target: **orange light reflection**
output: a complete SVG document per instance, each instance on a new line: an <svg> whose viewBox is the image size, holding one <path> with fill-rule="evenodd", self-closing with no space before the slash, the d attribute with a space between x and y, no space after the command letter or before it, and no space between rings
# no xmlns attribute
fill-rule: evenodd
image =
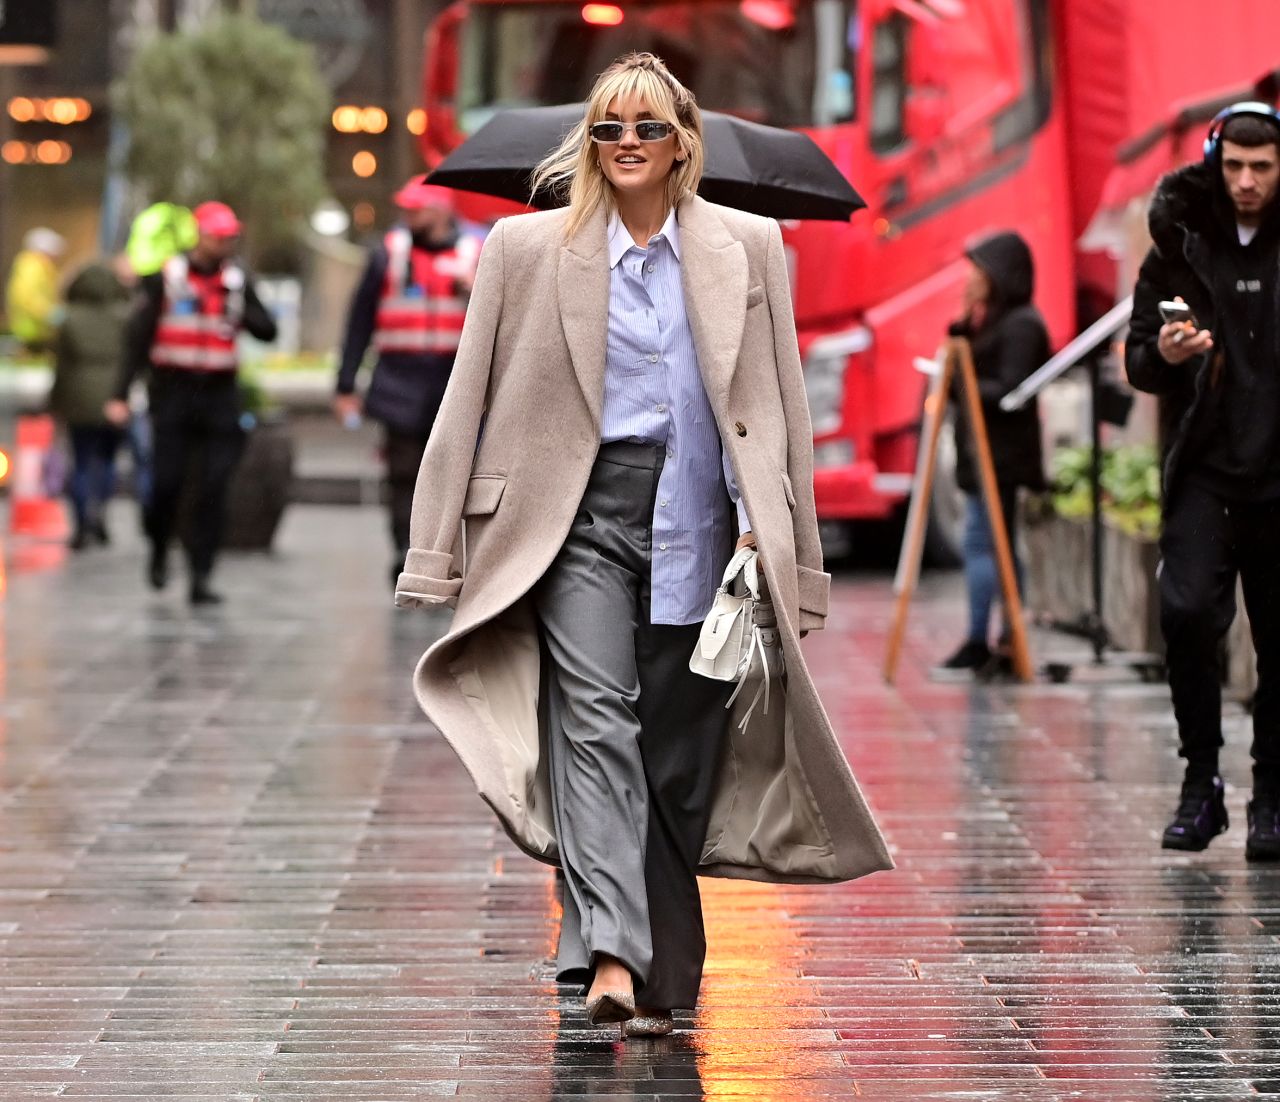
<svg viewBox="0 0 1280 1102"><path fill-rule="evenodd" d="M798 968L806 953L794 928L788 923L781 888L734 880L700 879L708 948L699 1018L703 1048L698 1060L705 1100L750 1098L755 1102L798 1102L796 1084L778 1064L780 1054L763 1039L768 1036L786 1036L786 1030L808 1026L815 1013L812 992L801 1006L796 993L802 986Z"/></svg>

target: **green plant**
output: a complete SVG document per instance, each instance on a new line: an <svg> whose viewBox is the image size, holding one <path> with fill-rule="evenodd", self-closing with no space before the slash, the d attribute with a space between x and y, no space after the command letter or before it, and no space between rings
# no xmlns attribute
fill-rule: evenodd
<svg viewBox="0 0 1280 1102"><path fill-rule="evenodd" d="M192 206L213 198L231 204L248 224L255 246L266 247L289 240L325 194L324 153L331 97L318 71L312 51L280 29L247 16L223 16L197 30L155 37L138 52L125 76L113 89L114 104L130 134L127 174L150 198Z"/></svg>
<svg viewBox="0 0 1280 1102"><path fill-rule="evenodd" d="M1157 450L1149 445L1126 445L1102 451L1101 492L1103 514L1107 521L1132 535L1142 538L1156 538L1160 529L1160 465ZM1092 509L1090 474L1092 447L1083 446L1058 449L1052 458L1053 508L1059 516L1079 519L1089 517Z"/></svg>
<svg viewBox="0 0 1280 1102"><path fill-rule="evenodd" d="M276 407L268 394L257 371L242 369L238 375L237 381L243 414L251 415L255 421L263 420L264 415L271 413Z"/></svg>

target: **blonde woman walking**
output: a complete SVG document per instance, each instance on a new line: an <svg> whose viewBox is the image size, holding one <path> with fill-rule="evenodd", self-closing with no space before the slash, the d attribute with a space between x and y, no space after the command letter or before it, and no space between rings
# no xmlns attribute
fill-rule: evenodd
<svg viewBox="0 0 1280 1102"><path fill-rule="evenodd" d="M824 626L830 579L822 570L813 499L811 435L781 238L776 222L707 203L696 196L703 165L702 122L693 95L651 54L632 54L613 64L595 83L582 121L539 169L533 182L565 196L566 208L501 220L485 243L454 373L420 471L407 561L396 591L401 606L457 602L451 631L426 653L415 674L416 693L515 842L530 855L563 867L565 886L557 978L582 985L593 1024L621 1023L625 1037L670 1033L673 1010L695 1007L706 950L696 874L796 883L834 883L892 865L819 701L798 647L801 634ZM730 687L689 672L688 659L734 546L757 546L778 617L787 669L785 692L743 729L725 705Z"/></svg>

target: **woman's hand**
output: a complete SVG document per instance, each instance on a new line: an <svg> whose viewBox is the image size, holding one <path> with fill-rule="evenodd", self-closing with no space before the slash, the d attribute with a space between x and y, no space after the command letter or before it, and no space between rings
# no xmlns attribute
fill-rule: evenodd
<svg viewBox="0 0 1280 1102"><path fill-rule="evenodd" d="M752 532L747 531L740 536L735 547L735 551L741 550L749 547L755 549L757 546L756 540Z"/></svg>

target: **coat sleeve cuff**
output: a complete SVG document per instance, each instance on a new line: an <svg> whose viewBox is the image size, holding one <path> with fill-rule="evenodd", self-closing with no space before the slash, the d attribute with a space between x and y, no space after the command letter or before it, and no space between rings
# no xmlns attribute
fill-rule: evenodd
<svg viewBox="0 0 1280 1102"><path fill-rule="evenodd" d="M398 607L416 608L432 606L451 602L458 597L463 579L451 575L452 555L446 552L429 551L413 548L408 551L404 571L400 574L396 585L395 602Z"/></svg>
<svg viewBox="0 0 1280 1102"><path fill-rule="evenodd" d="M830 588L830 574L801 566L797 566L798 588L801 630L815 630L823 627L828 611Z"/></svg>

